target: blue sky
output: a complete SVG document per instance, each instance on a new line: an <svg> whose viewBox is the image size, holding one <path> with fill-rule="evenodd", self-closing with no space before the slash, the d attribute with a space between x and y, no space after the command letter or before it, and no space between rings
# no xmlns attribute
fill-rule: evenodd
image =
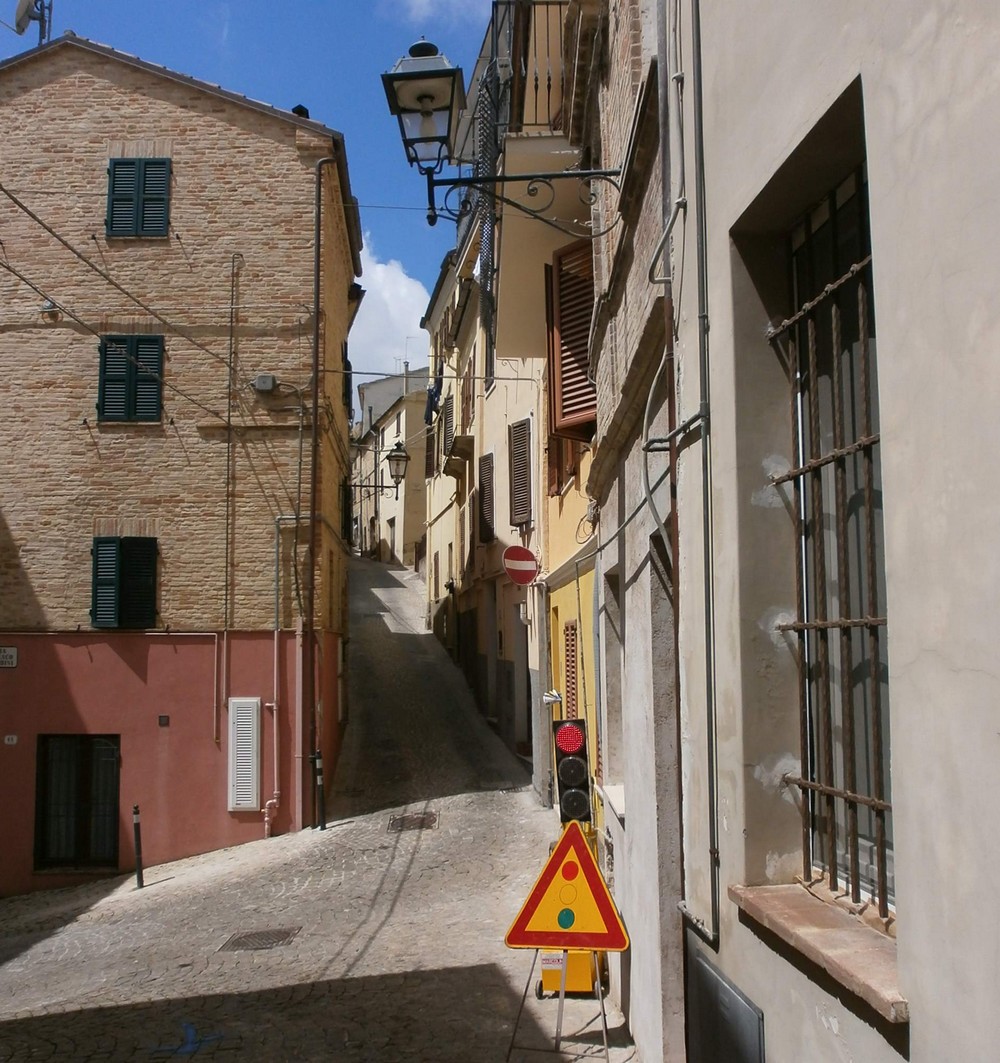
<svg viewBox="0 0 1000 1063"><path fill-rule="evenodd" d="M433 230L425 224L425 181L405 161L395 119L389 115L380 77L421 35L434 42L469 78L492 10L489 0L53 0L52 39L68 31L284 109L303 103L315 119L341 132L345 136L352 189L360 204L365 241L363 285L368 293L351 336L352 359L359 370L397 372L406 357L414 367L427 364L427 334L418 327L442 260L454 240L454 225L443 218ZM33 22L22 37L11 31L17 0L0 0L0 59L37 46L38 26Z"/></svg>

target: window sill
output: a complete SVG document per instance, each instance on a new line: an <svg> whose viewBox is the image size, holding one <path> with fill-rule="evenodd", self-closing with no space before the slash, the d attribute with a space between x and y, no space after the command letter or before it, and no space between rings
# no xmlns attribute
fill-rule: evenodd
<svg viewBox="0 0 1000 1063"><path fill-rule="evenodd" d="M890 1023L907 1023L909 1019L908 1003L899 990L895 940L862 922L852 914L817 897L800 884L771 886L730 885L728 892L731 900L750 918L824 970L838 983L863 1000Z"/></svg>

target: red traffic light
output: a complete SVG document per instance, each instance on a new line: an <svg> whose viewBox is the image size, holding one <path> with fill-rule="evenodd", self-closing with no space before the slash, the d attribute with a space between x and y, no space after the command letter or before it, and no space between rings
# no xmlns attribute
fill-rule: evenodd
<svg viewBox="0 0 1000 1063"><path fill-rule="evenodd" d="M554 738L557 749L564 754L575 754L580 752L585 744L585 734L584 729L580 724L573 722L563 722L556 727Z"/></svg>

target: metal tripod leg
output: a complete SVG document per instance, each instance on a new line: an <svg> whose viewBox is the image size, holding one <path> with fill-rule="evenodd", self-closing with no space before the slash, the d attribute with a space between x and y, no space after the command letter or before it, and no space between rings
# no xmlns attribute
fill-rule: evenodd
<svg viewBox="0 0 1000 1063"><path fill-rule="evenodd" d="M608 1039L608 1033L606 1015L603 991L601 981L598 953L595 950L592 954L594 966L594 989L595 995L600 1002L602 1029L606 1063L610 1063L610 1057Z"/></svg>
<svg viewBox="0 0 1000 1063"><path fill-rule="evenodd" d="M561 1043L561 1032L566 989L568 964L568 950L564 949L562 953L561 983L560 985L559 1002L555 1043L555 1050L558 1051Z"/></svg>

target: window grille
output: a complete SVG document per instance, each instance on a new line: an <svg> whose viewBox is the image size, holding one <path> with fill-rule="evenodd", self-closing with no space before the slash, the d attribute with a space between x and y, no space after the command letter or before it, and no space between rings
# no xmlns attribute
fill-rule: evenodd
<svg viewBox="0 0 1000 1063"><path fill-rule="evenodd" d="M865 177L861 169L831 193L793 230L790 246L795 313L768 333L787 365L795 468L773 482L791 485L797 545L797 619L779 628L796 636L798 653L802 758L802 776L787 778L803 789L804 874L809 877L814 864L826 869L834 890L843 882L857 903L864 892L875 896L883 919L895 892L893 887L884 553L872 275Z"/></svg>

